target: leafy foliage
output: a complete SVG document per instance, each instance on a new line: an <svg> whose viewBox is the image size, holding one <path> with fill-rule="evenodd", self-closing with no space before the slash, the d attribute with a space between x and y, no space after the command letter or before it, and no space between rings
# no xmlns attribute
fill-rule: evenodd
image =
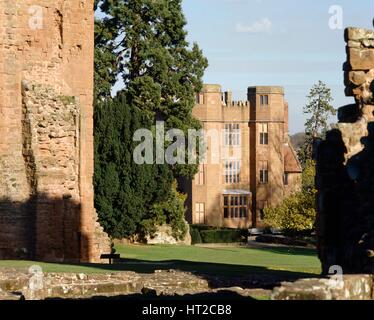
<svg viewBox="0 0 374 320"><path fill-rule="evenodd" d="M278 206L274 208L266 208L264 213L265 217L265 223L273 227L282 229L286 232L290 233L308 230L312 230L314 227L314 223L316 214L315 207L315 202L316 190L314 187L315 166L314 161L308 160L303 172L302 183L303 183L301 192L296 193L287 198Z"/></svg>
<svg viewBox="0 0 374 320"><path fill-rule="evenodd" d="M171 191L169 197L165 201L158 203L154 203L149 213L141 222L142 234L152 234L157 230L156 226L167 224L171 226L174 238L182 240L187 232L187 224L185 220L185 213L186 209L184 205L186 199L186 195L180 193L176 190L177 185L175 181L172 186Z"/></svg>
<svg viewBox="0 0 374 320"><path fill-rule="evenodd" d="M283 229L287 232L291 232L309 230L313 230L316 212L315 209L315 199L316 193L314 177L315 177L315 164L312 159L313 145L314 138L323 138L328 130L328 120L331 115L335 115L336 111L331 104L333 100L331 96L331 90L321 81L320 81L312 87L308 96L308 102L304 109L304 114L310 115L306 121L305 126L305 140L302 146L298 150L298 155L303 167L302 186L301 192L296 193L287 198L278 207L265 209L265 222L271 226Z"/></svg>

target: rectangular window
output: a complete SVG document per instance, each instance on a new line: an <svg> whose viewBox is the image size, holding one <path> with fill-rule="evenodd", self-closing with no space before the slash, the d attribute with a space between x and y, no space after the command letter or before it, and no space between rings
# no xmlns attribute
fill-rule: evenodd
<svg viewBox="0 0 374 320"><path fill-rule="evenodd" d="M260 200L256 203L258 203L257 208L259 212L259 219L260 221L264 220L264 211L267 206L267 201L265 200Z"/></svg>
<svg viewBox="0 0 374 320"><path fill-rule="evenodd" d="M289 185L289 173L284 173L284 185Z"/></svg>
<svg viewBox="0 0 374 320"><path fill-rule="evenodd" d="M225 146L240 146L240 125L238 124L225 124L224 134L224 138Z"/></svg>
<svg viewBox="0 0 374 320"><path fill-rule="evenodd" d="M200 105L204 104L204 94L202 93L197 93L195 97L195 100L196 104L200 104Z"/></svg>
<svg viewBox="0 0 374 320"><path fill-rule="evenodd" d="M268 145L268 124L266 123L261 123L260 125L259 123L260 129L260 144L263 145Z"/></svg>
<svg viewBox="0 0 374 320"><path fill-rule="evenodd" d="M194 223L199 224L204 224L205 222L205 203L195 203L195 219Z"/></svg>
<svg viewBox="0 0 374 320"><path fill-rule="evenodd" d="M195 177L196 185L204 185L205 183L205 168L203 164L200 164L199 167L199 171L196 175Z"/></svg>
<svg viewBox="0 0 374 320"><path fill-rule="evenodd" d="M260 105L263 106L268 106L269 100L269 96L267 95L260 95Z"/></svg>
<svg viewBox="0 0 374 320"><path fill-rule="evenodd" d="M246 218L248 217L248 213L249 205L248 195L224 195L224 203L223 214L225 219L233 219Z"/></svg>
<svg viewBox="0 0 374 320"><path fill-rule="evenodd" d="M266 184L267 182L268 184L268 161L259 161L260 177L260 183Z"/></svg>
<svg viewBox="0 0 374 320"><path fill-rule="evenodd" d="M226 160L224 163L224 169L225 183L240 183L240 169L241 163L240 165L240 160Z"/></svg>

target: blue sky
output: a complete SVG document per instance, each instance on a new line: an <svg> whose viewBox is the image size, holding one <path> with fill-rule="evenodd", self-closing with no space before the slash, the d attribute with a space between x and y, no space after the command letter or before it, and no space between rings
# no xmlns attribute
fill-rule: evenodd
<svg viewBox="0 0 374 320"><path fill-rule="evenodd" d="M324 81L332 90L335 108L353 102L353 98L344 96L342 64L346 59L343 29L330 29L329 20L332 15L329 11L330 6L339 5L343 11L343 27L356 26L373 29L372 22L374 15L374 0L356 0L329 1L323 0L298 0L184 0L183 7L188 23L189 41L198 43L210 63L204 78L204 82L221 84L223 88L232 90L236 100L245 99L247 87L253 85L280 85L285 87L286 97L290 105L290 133L303 131L305 117L302 112L309 90L313 84L320 80Z"/></svg>

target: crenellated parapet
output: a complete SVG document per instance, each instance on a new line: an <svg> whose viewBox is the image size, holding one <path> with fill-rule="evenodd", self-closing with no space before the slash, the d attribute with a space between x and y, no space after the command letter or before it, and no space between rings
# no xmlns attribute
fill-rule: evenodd
<svg viewBox="0 0 374 320"><path fill-rule="evenodd" d="M233 101L229 104L224 105L228 107L230 108L239 107L250 107L250 102L248 101L244 101L245 100L241 101Z"/></svg>

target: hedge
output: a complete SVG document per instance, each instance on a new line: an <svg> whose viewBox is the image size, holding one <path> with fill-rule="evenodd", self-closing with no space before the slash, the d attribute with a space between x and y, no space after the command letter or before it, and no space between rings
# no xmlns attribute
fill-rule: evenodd
<svg viewBox="0 0 374 320"><path fill-rule="evenodd" d="M242 240L242 231L240 230L230 230L226 229L228 230L204 230L200 231L201 238L203 243L230 243L241 242Z"/></svg>
<svg viewBox="0 0 374 320"><path fill-rule="evenodd" d="M242 242L247 240L248 233L248 229L236 229L220 228L203 225L190 225L190 232L191 236L192 244L205 243L235 243Z"/></svg>
<svg viewBox="0 0 374 320"><path fill-rule="evenodd" d="M197 244L202 243L202 238L201 240L200 232L199 230L194 228L190 228L191 242L193 244Z"/></svg>

